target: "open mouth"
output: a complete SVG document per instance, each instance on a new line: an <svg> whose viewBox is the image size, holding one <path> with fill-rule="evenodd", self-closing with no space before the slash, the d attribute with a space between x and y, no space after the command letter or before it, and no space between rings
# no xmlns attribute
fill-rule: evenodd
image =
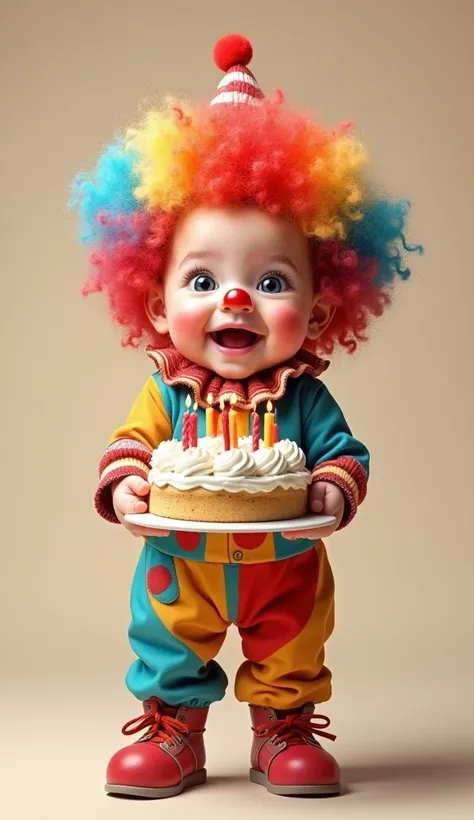
<svg viewBox="0 0 474 820"><path fill-rule="evenodd" d="M209 334L213 341L224 350L245 352L253 348L260 340L262 336L246 329L240 328L226 328Z"/></svg>

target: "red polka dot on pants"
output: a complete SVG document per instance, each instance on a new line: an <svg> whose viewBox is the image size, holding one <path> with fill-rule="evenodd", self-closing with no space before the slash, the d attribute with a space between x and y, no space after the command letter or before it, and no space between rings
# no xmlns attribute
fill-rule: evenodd
<svg viewBox="0 0 474 820"><path fill-rule="evenodd" d="M159 595L166 591L172 583L172 576L170 571L164 566L155 566L150 569L148 573L147 580L148 589L152 594Z"/></svg>
<svg viewBox="0 0 474 820"><path fill-rule="evenodd" d="M236 545L243 549L255 549L261 546L264 542L267 536L267 533L244 533L240 534L234 534L233 538Z"/></svg>
<svg viewBox="0 0 474 820"><path fill-rule="evenodd" d="M186 551L192 551L198 548L201 541L201 537L199 533L193 532L176 532L176 540L180 548Z"/></svg>

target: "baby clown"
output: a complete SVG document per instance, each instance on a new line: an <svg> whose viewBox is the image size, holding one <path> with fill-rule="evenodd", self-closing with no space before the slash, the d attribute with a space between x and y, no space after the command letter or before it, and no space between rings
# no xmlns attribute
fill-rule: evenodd
<svg viewBox="0 0 474 820"><path fill-rule="evenodd" d="M282 219L270 216L254 208L224 209L199 208L187 215L176 230L163 286L152 290L147 299L147 315L158 334L168 334L177 350L190 360L228 380L242 380L291 359L302 347L306 339L315 341L330 321L333 311L315 290L307 238L297 227ZM345 495L335 483L315 480L310 488L309 507L312 512L333 516L336 522L325 529L300 531L297 537L317 540L330 535L339 527L344 513ZM137 527L123 520L126 514L147 512L148 482L134 475L117 482L113 492L113 506L118 519L135 535L156 536L157 531ZM242 299L231 301L236 290ZM284 535L290 539L296 536L290 532Z"/></svg>
<svg viewBox="0 0 474 820"><path fill-rule="evenodd" d="M115 430L100 463L95 505L101 516L146 539L132 585L130 639L136 657L127 674L127 687L143 704L143 714L123 726L124 735L144 731L140 740L119 750L108 763L106 788L109 793L164 798L206 781L204 734L209 707L224 697L229 680L215 659L232 622L239 629L245 659L235 678L236 699L249 704L253 734L250 779L280 795L339 794L340 768L316 738L334 740L327 717L315 713L315 706L331 698L331 674L324 662L325 646L334 624L334 582L323 538L351 522L366 494L369 453L352 434L341 411L320 378L329 364L316 353L330 353L337 347L352 352L365 339L370 321L388 306L394 281L409 277L402 253L412 250L403 237L407 204L375 197L362 172L367 156L345 126L331 131L307 115L285 107L281 100L267 101L248 67L253 51L246 39L234 34L218 42L214 59L225 74L210 105L190 107L170 105L151 111L140 126L107 147L94 172L77 176L72 197L80 212L83 238L92 249L93 271L85 292L105 291L114 320L126 330L124 345L149 340L147 351L156 368L141 390L124 424ZM211 392L215 404L235 393L240 431L248 430L249 413L271 401L277 406L279 433L303 449L311 475L309 509L335 517L332 527L295 533L205 534L140 529L124 521L127 514L148 511L150 456L160 443L182 436L185 399L191 391L197 407L199 437L204 435L207 397Z"/></svg>

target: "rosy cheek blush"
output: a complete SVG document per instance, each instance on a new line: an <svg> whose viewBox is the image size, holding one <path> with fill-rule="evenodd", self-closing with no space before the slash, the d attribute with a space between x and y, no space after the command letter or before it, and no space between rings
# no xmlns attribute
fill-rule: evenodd
<svg viewBox="0 0 474 820"><path fill-rule="evenodd" d="M181 335L190 335L194 334L200 325L195 316L187 314L179 314L173 318L172 324L175 332Z"/></svg>
<svg viewBox="0 0 474 820"><path fill-rule="evenodd" d="M203 310L202 306L196 305L190 305L185 308L181 306L176 312L171 311L168 317L170 321L170 325L173 333L182 337L190 337L202 334L208 318L209 310Z"/></svg>
<svg viewBox="0 0 474 820"><path fill-rule="evenodd" d="M271 315L271 324L272 329L282 340L289 341L295 338L299 338L305 331L303 320L300 312L293 307L285 305L275 305Z"/></svg>

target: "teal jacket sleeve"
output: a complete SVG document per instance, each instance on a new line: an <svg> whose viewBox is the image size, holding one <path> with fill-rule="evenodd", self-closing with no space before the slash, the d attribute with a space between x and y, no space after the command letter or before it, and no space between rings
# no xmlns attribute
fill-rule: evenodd
<svg viewBox="0 0 474 820"><path fill-rule="evenodd" d="M309 469L311 469L314 481L329 481L340 487L346 497L346 509L340 528L346 526L353 517L366 495L369 469L369 453L364 444L354 437L339 406L323 383L315 380L311 385L305 386L302 396L303 412L303 443Z"/></svg>

